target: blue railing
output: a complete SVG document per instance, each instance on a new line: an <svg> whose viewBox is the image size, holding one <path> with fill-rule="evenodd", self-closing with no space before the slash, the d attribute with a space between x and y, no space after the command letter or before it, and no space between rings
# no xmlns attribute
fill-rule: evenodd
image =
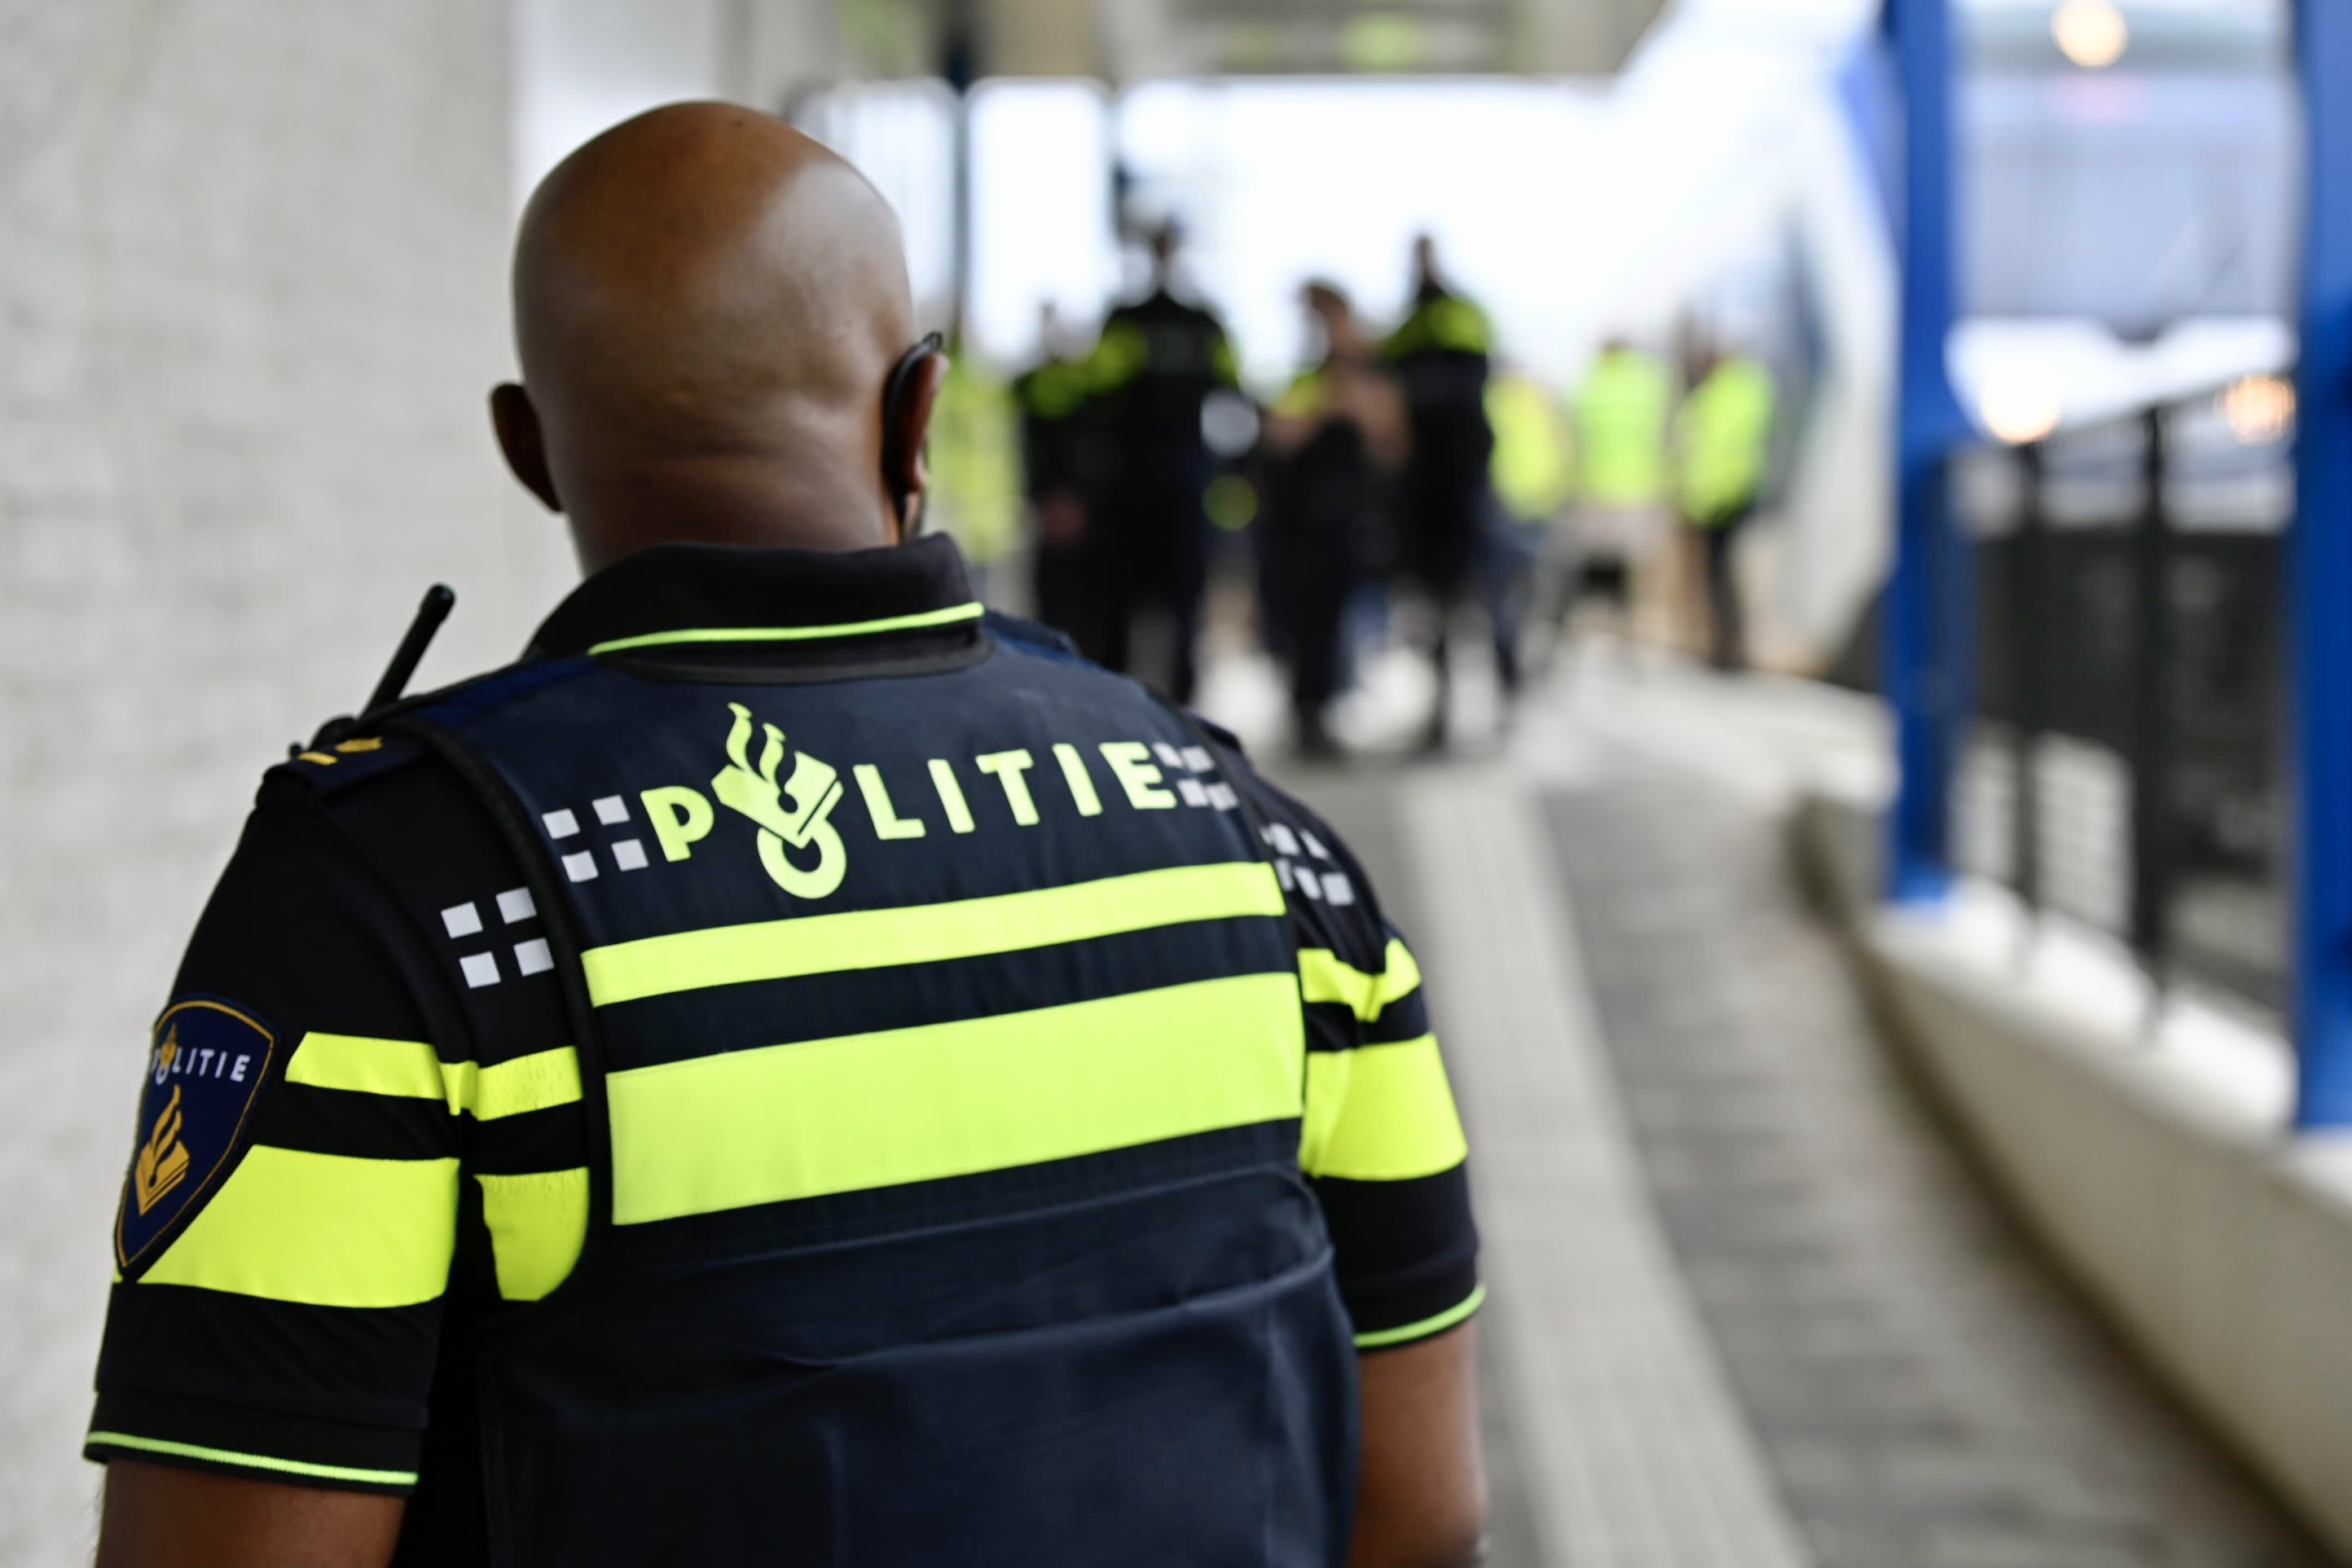
<svg viewBox="0 0 2352 1568"><path fill-rule="evenodd" d="M1949 505L1973 585L1971 700L1954 783L1950 852L1958 869L2008 883L2030 916L2054 910L2126 942L2159 989L2181 979L2221 988L2274 1011L2284 1005L2286 880L2284 874L2282 555L2293 508L2293 392L2282 379L2261 375L2011 445L1982 444L1952 455Z"/></svg>
<svg viewBox="0 0 2352 1568"><path fill-rule="evenodd" d="M2280 538L2279 768L2270 795L2280 807L2271 861L2284 881L2277 978L2297 1060L2296 1125L2307 1129L2352 1125L2352 0L2296 0L2296 40L2305 131L2305 201L2292 514ZM1978 570L1955 518L1950 470L1969 442L1946 379L1945 358L1953 317L1951 55L1947 0L1887 0L1888 36L1906 101L1903 286L1896 454L1899 520L1886 597L1885 688L1895 719L1900 785L1889 822L1888 895L1913 902L1941 897L1955 868L1954 792L1975 710ZM2179 533L2166 512L2165 459L2171 410L2141 413L2143 518L2135 528L2128 570L2146 632L2155 632L2169 611ZM2168 794L2144 798L2129 853L2154 858L2154 876L2130 889L2126 932L2164 970L2177 952L2179 815ZM2168 790L2168 777L2143 778L2149 758L2160 769L2178 762L2179 694L2168 683L2179 673L2159 658L2127 673L2129 730L2119 737L2137 768L2130 789ZM2041 731L2030 695L2020 755L2030 771ZM2047 585L2048 538L2020 551ZM2017 797L2029 814L2042 795L2032 785ZM2035 479L2037 506L2048 502L2046 471ZM2028 635L2025 656L2042 659Z"/></svg>

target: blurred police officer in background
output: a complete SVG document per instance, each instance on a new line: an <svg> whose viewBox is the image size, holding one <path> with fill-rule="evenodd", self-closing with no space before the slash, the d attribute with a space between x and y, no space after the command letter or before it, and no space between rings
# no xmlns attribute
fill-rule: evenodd
<svg viewBox="0 0 2352 1568"><path fill-rule="evenodd" d="M1438 266L1433 238L1423 234L1413 244L1414 292L1409 314L1386 342L1383 358L1401 382L1408 413L1411 448L1398 490L1404 570L1429 594L1434 619L1430 650L1436 667L1438 694L1423 740L1425 749L1442 748L1446 742L1452 688L1452 625L1455 608L1471 590L1490 503L1489 467L1493 440L1485 405L1492 334L1483 310L1448 287ZM1507 696L1517 685L1516 651L1496 635L1498 670Z"/></svg>
<svg viewBox="0 0 2352 1568"><path fill-rule="evenodd" d="M1692 357L1690 388L1675 419L1676 497L1682 518L1701 543L1708 659L1716 668L1727 671L1746 668L1748 658L1735 554L1741 529L1756 509L1767 475L1775 408L1775 387L1768 370L1756 359L1702 341Z"/></svg>
<svg viewBox="0 0 2352 1568"><path fill-rule="evenodd" d="M1070 636L1090 655L1100 646L1087 547L1090 465L1098 465L1100 442L1092 439L1086 365L1068 352L1057 308L1049 300L1040 307L1039 361L1016 379L1013 389L1019 408L1024 492L1031 513L1034 545L1033 573L1034 611L1037 619Z"/></svg>
<svg viewBox="0 0 2352 1568"><path fill-rule="evenodd" d="M947 345L947 369L930 423L928 452L930 484L927 491L926 522L955 538L979 598L994 599L995 575L1020 541L1024 517L1019 457L1019 411L1013 392L975 356L963 355L957 341Z"/></svg>
<svg viewBox="0 0 2352 1568"><path fill-rule="evenodd" d="M1391 478L1408 445L1402 399L1377 361L1347 297L1335 284L1318 280L1305 285L1301 298L1323 348L1318 363L1297 377L1265 419L1265 504L1260 517L1266 617L1275 643L1289 664L1297 744L1308 756L1328 757L1338 750L1328 727L1328 708L1344 683L1348 658L1342 641L1345 614L1383 526Z"/></svg>
<svg viewBox="0 0 2352 1568"><path fill-rule="evenodd" d="M1361 867L1325 824L1258 779L1226 737L1077 658L1049 631L982 615L950 539L921 535L925 430L946 366L915 333L897 222L856 172L774 119L712 103L658 110L592 141L547 177L523 215L513 278L522 381L493 394L499 441L519 480L568 520L586 577L506 670L337 723L266 777L241 843L199 925L147 1056L88 1453L108 1464L101 1563L1434 1563L1469 1561L1482 1526L1469 1323L1479 1299L1462 1140L1411 955L1386 924Z"/></svg>
<svg viewBox="0 0 2352 1568"><path fill-rule="evenodd" d="M1486 606L1499 643L1518 647L1539 568L1559 552L1571 470L1568 434L1559 400L1550 388L1526 370L1506 367L1490 378L1485 403L1494 439L1490 473L1495 506L1483 542L1481 570Z"/></svg>
<svg viewBox="0 0 2352 1568"><path fill-rule="evenodd" d="M1173 223L1150 231L1151 288L1146 298L1111 311L1088 363L1108 457L1103 504L1092 528L1105 620L1101 658L1113 670L1135 669L1137 618L1154 613L1174 643L1164 681L1167 695L1189 702L1196 680L1195 648L1209 565L1210 527L1203 500L1219 465L1203 432L1203 408L1213 392L1238 386L1235 362L1224 329L1214 314L1175 295L1173 273L1180 235Z"/></svg>
<svg viewBox="0 0 2352 1568"><path fill-rule="evenodd" d="M1574 446L1572 515L1566 556L1557 569L1549 616L1564 639L1578 606L1591 603L1609 616L1618 635L1630 638L1634 624L1639 572L1666 536L1664 515L1671 473L1667 444L1675 396L1671 377L1664 363L1621 338L1605 342L1570 400Z"/></svg>

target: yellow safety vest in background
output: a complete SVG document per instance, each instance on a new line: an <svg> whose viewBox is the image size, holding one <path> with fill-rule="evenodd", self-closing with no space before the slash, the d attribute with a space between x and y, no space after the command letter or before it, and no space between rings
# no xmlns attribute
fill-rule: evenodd
<svg viewBox="0 0 2352 1568"><path fill-rule="evenodd" d="M1573 399L1578 460L1575 492L1583 502L1613 506L1654 506L1665 498L1668 482L1667 437L1673 393L1666 370L1653 357L1632 350L1601 353L1588 372Z"/></svg>
<svg viewBox="0 0 2352 1568"><path fill-rule="evenodd" d="M1528 521L1544 521L1556 514L1569 498L1571 476L1567 430L1560 407L1544 386L1523 374L1509 374L1491 380L1486 392L1486 411L1495 441L1489 473L1496 495L1512 517Z"/></svg>
<svg viewBox="0 0 2352 1568"><path fill-rule="evenodd" d="M1320 368L1299 371L1269 410L1279 417L1299 419L1310 418L1321 413L1330 398L1328 378Z"/></svg>
<svg viewBox="0 0 2352 1568"><path fill-rule="evenodd" d="M1764 484L1776 393L1769 373L1755 360L1736 356L1724 359L1687 397L1676 419L1679 469L1678 500L1685 516L1703 527L1719 526L1755 500Z"/></svg>
<svg viewBox="0 0 2352 1568"><path fill-rule="evenodd" d="M1087 365L1081 361L1048 360L1019 381L1015 388L1025 413L1042 420L1053 421L1069 418L1082 408L1091 391Z"/></svg>
<svg viewBox="0 0 2352 1568"><path fill-rule="evenodd" d="M961 356L952 359L933 414L928 446L930 486L929 504L931 526L952 536L971 562L983 565L1003 555L1014 543L1022 514L1015 402L1006 386Z"/></svg>
<svg viewBox="0 0 2352 1568"><path fill-rule="evenodd" d="M1478 354L1492 352L1493 329L1483 310L1472 301L1449 293L1419 302L1381 348L1383 358L1392 361L1412 353L1433 350Z"/></svg>

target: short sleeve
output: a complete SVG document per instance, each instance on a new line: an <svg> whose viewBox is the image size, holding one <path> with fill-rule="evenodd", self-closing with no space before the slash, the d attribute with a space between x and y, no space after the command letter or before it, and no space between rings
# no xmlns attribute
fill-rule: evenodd
<svg viewBox="0 0 2352 1568"><path fill-rule="evenodd" d="M267 790L199 924L144 1061L131 1155L114 1239L117 1266L99 1367L97 1407L85 1452L341 1488L405 1492L415 1483L458 1219L459 1141L419 988L431 983L411 924L375 874L320 811Z"/></svg>
<svg viewBox="0 0 2352 1568"><path fill-rule="evenodd" d="M1297 936L1308 1041L1300 1159L1333 1239L1338 1278L1360 1350L1401 1345L1444 1332L1475 1313L1482 1296L1476 1268L1477 1237L1471 1208L1466 1142L1423 994L1420 968L1405 939L1387 919L1361 864L1332 831L1299 804L1254 779L1251 788Z"/></svg>

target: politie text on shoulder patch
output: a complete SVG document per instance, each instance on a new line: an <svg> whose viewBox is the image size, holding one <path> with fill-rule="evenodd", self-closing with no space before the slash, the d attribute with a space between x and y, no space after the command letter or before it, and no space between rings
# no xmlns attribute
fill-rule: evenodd
<svg viewBox="0 0 2352 1568"><path fill-rule="evenodd" d="M235 1151L246 1120L267 1075L275 1044L274 1033L251 1013L231 1003L206 998L174 1000L157 1019L142 1091L134 1151L116 1227L118 1260L125 1270L135 1265L207 1192Z"/></svg>

